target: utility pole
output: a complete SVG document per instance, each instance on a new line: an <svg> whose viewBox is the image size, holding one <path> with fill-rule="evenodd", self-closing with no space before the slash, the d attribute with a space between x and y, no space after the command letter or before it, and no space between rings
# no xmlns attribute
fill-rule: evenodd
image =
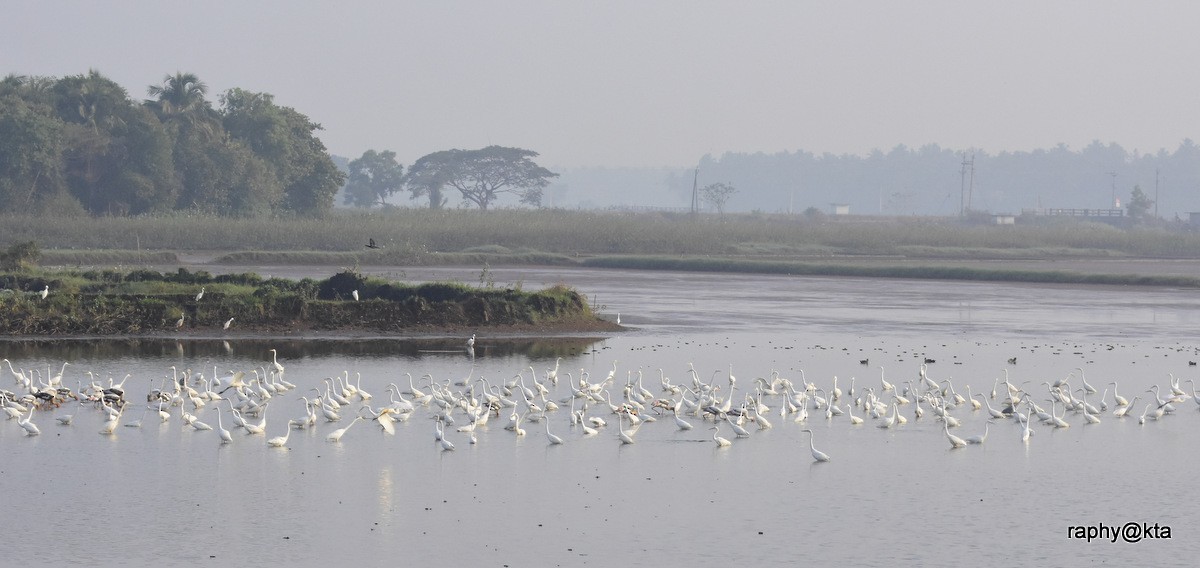
<svg viewBox="0 0 1200 568"><path fill-rule="evenodd" d="M1110 208L1117 208L1116 203L1117 203L1115 195L1116 188L1115 187L1115 181L1118 175L1116 171L1111 171L1107 173L1112 177L1112 198L1110 202Z"/></svg>
<svg viewBox="0 0 1200 568"><path fill-rule="evenodd" d="M975 170L975 155L973 152L970 161L970 174L967 197L967 209L969 212L972 208L973 186Z"/></svg>
<svg viewBox="0 0 1200 568"><path fill-rule="evenodd" d="M692 194L691 207L691 214L694 218L698 216L699 208L698 183L698 175L699 169L698 166L695 170Z"/></svg>
<svg viewBox="0 0 1200 568"><path fill-rule="evenodd" d="M973 153L969 161L964 151L961 164L960 175L961 179L960 184L960 216L964 216L971 207L971 197L973 192L974 164L975 157ZM970 174L970 185L968 186L967 181L968 165Z"/></svg>
<svg viewBox="0 0 1200 568"><path fill-rule="evenodd" d="M960 216L964 216L966 208L965 202L966 180L966 169L968 164L964 151L960 171Z"/></svg>
<svg viewBox="0 0 1200 568"><path fill-rule="evenodd" d="M1160 169L1156 168L1155 193L1155 198L1154 203L1155 211L1154 215L1157 220L1159 216L1159 181L1160 179L1159 174L1159 170Z"/></svg>

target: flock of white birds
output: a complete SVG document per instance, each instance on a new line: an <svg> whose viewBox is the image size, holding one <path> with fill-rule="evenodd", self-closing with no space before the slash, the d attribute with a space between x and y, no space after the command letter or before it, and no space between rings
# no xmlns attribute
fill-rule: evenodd
<svg viewBox="0 0 1200 568"><path fill-rule="evenodd" d="M1173 374L1166 390L1155 386L1129 400L1119 394L1117 382L1108 382L1102 392L1088 382L1081 367L1059 380L1030 387L1009 381L1007 371L993 382L990 393L957 392L951 380L931 379L928 366L922 363L913 379L891 384L881 366L878 383L859 387L853 377L844 390L835 376L826 389L806 380L802 370L795 382L774 371L741 387L731 368L714 371L707 382L688 364L687 379L674 384L660 368L656 393L646 388L642 370L621 372L616 360L598 381L582 368L577 375L560 370L561 358L540 374L531 366L496 384L483 377L438 381L428 374L417 378L405 372L404 388L393 382L385 385L386 402L365 390L360 374L327 377L305 390L288 381L275 349L270 349L270 362L250 371L205 374L173 367L144 393L128 394L125 385L130 378L101 380L89 371L73 381L64 378L69 362L57 369L22 369L3 359L17 387L0 391L4 414L29 436L41 434L40 420L71 428L78 412L97 412L102 419L101 435L114 435L120 427L141 427L145 420L179 424L191 430L214 432L220 444L235 443L234 431L260 437L266 447L286 448L292 430L322 429L324 440L340 444L359 420L375 424L384 434L395 435L396 425L418 414L432 420L434 439L444 452L456 450L456 443L479 444L493 418L504 423L505 436L543 435L550 446L567 443L565 436L588 439L613 430L620 444L636 444L640 428L656 421L687 432L699 421L712 431L712 440L719 450L776 424L792 422L808 434L809 451L816 462L829 462L832 456L818 449L809 422L842 420L852 427L904 428L909 420L937 420L950 449L987 443L991 423L1012 423L1019 439L1029 444L1035 424L1055 428L1095 424L1107 419L1161 420L1190 398L1200 405L1192 380L1190 392L1183 390ZM952 432L963 422L956 416L981 415L987 422L979 434L961 437ZM296 413L268 428L269 408ZM569 416L553 433L550 416ZM1146 400L1138 413L1138 399Z"/></svg>

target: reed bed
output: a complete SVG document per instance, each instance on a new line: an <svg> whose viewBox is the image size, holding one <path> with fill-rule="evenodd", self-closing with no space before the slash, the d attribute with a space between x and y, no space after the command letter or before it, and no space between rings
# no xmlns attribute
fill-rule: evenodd
<svg viewBox="0 0 1200 568"><path fill-rule="evenodd" d="M512 254L606 255L611 254L671 255L777 254L782 256L816 254L895 254L943 256L948 254L1037 255L1070 253L1085 256L1200 257L1200 234L1181 230L1123 229L1102 224L1064 220L1009 226L970 225L953 218L883 218L867 217L810 219L802 216L755 214L692 217L684 214L559 210L451 210L399 209L373 212L339 211L320 218L226 218L190 215L122 218L0 216L0 242L35 241L45 251L121 250L152 253L190 251L265 251L354 252L369 260L372 253L391 259L420 259L429 254L462 253L486 247L500 247ZM383 249L366 250L367 239L374 239Z"/></svg>

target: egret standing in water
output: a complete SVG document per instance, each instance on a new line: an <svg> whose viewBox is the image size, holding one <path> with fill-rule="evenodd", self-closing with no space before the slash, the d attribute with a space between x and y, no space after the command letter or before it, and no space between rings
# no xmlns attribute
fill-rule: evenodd
<svg viewBox="0 0 1200 568"><path fill-rule="evenodd" d="M732 444L731 441L725 438L718 435L719 431L719 425L709 428L714 431L713 438L714 442L716 443L718 448L723 448L728 447Z"/></svg>
<svg viewBox="0 0 1200 568"><path fill-rule="evenodd" d="M812 431L809 429L805 429L801 431L810 434L810 449L813 457L816 462L826 462L830 461L830 457L825 453L815 449L815 446L813 440L814 436Z"/></svg>

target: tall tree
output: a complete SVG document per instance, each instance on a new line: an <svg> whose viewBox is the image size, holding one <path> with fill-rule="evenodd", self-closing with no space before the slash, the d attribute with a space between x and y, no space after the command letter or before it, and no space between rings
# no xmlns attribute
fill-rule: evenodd
<svg viewBox="0 0 1200 568"><path fill-rule="evenodd" d="M530 150L497 146L490 146L479 150L448 150L434 153L423 157L413 164L406 179L414 198L428 194L435 209L433 197L440 194L442 188L449 186L459 191L465 202L473 203L485 211L503 194L511 194L517 196L522 204L540 205L543 190L557 174L537 165L533 160L538 154Z"/></svg>
<svg viewBox="0 0 1200 568"><path fill-rule="evenodd" d="M276 205L281 208L307 215L320 214L332 208L333 196L344 181L344 175L337 169L321 141L313 134L322 127L292 108L275 105L273 96L267 93L257 93L239 89L231 89L220 96L222 124L231 137L244 143L269 164L283 189L281 199Z"/></svg>
<svg viewBox="0 0 1200 568"><path fill-rule="evenodd" d="M357 207L368 207L385 204L385 198L400 190L404 184L403 168L396 160L395 152L388 150L378 152L369 149L360 158L349 161L349 173L345 190L345 204Z"/></svg>
<svg viewBox="0 0 1200 568"><path fill-rule="evenodd" d="M11 93L0 98L0 206L10 211L35 212L41 209L41 205L66 193L65 188L62 157L63 145L63 123L49 116L49 110L31 103Z"/></svg>
<svg viewBox="0 0 1200 568"><path fill-rule="evenodd" d="M1128 203L1127 208L1130 216L1135 222L1140 222L1145 220L1154 204L1154 200L1150 199L1146 193L1140 187L1140 185L1135 185L1132 191L1131 197Z"/></svg>

